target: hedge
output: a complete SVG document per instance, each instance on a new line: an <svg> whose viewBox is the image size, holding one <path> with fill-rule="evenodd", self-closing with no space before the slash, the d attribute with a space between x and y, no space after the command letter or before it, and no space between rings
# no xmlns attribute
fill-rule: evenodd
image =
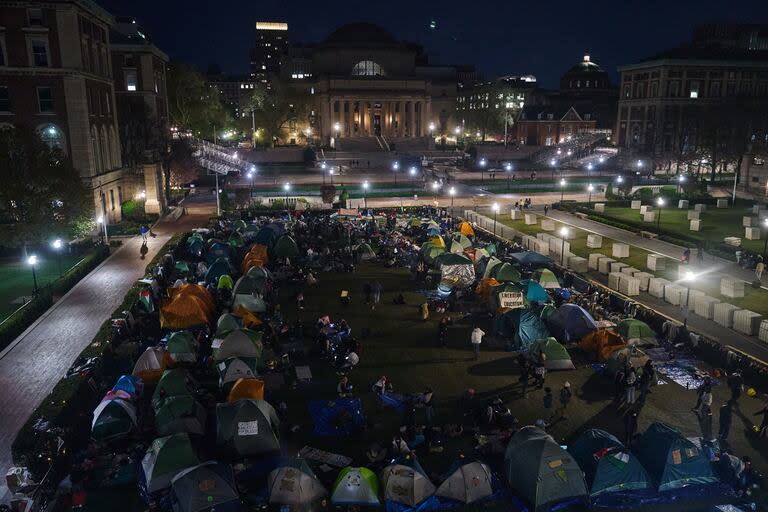
<svg viewBox="0 0 768 512"><path fill-rule="evenodd" d="M53 305L53 297L63 295L109 256L109 248L103 245L98 247L95 251L84 258L74 267L66 272L56 280L41 288L38 294L22 308L13 313L4 321L0 325L0 350L5 348L31 325L48 309Z"/></svg>
<svg viewBox="0 0 768 512"><path fill-rule="evenodd" d="M57 437L40 433L35 427L39 422L48 422L49 426L60 429L59 433L72 454L72 446L87 442L90 435L90 423L93 411L99 400L98 385L80 375L76 375L61 379L53 388L51 392L32 413L18 433L12 445L12 456L15 464L28 467L37 480L51 465ZM104 321L91 342L81 353L79 357L98 357L113 353L110 341L111 331L111 318L118 315L123 311L131 309L138 301L139 292L144 285L134 284L127 292L122 302L108 319ZM182 248L189 233L178 233L172 237L158 252L145 268L148 274L169 250ZM91 374L98 376L103 368L102 359Z"/></svg>

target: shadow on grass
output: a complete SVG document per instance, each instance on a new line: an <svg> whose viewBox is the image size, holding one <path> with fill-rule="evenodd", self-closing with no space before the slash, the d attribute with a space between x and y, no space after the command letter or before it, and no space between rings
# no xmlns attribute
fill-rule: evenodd
<svg viewBox="0 0 768 512"><path fill-rule="evenodd" d="M468 374L475 376L491 376L518 375L517 368L514 357L509 356L473 365L468 370Z"/></svg>
<svg viewBox="0 0 768 512"><path fill-rule="evenodd" d="M609 379L594 372L579 389L578 394L579 398L590 404L593 403L613 399L614 383Z"/></svg>

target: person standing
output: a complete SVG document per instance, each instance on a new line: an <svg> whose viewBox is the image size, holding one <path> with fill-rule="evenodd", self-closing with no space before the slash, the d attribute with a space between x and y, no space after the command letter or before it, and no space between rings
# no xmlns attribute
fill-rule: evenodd
<svg viewBox="0 0 768 512"><path fill-rule="evenodd" d="M426 321L429 319L429 306L428 302L425 302L421 304L420 309L421 320Z"/></svg>
<svg viewBox="0 0 768 512"><path fill-rule="evenodd" d="M528 359L521 353L518 357L518 362L520 369L520 376L519 380L521 384L522 388L521 394L523 398L527 398L528 396L527 390L530 377L530 363Z"/></svg>
<svg viewBox="0 0 768 512"><path fill-rule="evenodd" d="M559 415L560 419L567 420L567 418L565 415L567 408L572 398L572 393L570 387L570 382L566 381L560 391L559 399L560 403Z"/></svg>
<svg viewBox="0 0 768 512"><path fill-rule="evenodd" d="M548 213L549 206L545 204L544 207L544 216L546 217Z"/></svg>
<svg viewBox="0 0 768 512"><path fill-rule="evenodd" d="M482 339L485 334L486 333L477 326L476 325L471 334L471 344L473 345L474 355L474 360L478 360L480 351L480 344L482 343Z"/></svg>
<svg viewBox="0 0 768 512"><path fill-rule="evenodd" d="M728 441L727 440L730 430L732 422L732 411L733 403L729 401L722 405L719 412L719 429L718 438L722 446L727 446Z"/></svg>
<svg viewBox="0 0 768 512"><path fill-rule="evenodd" d="M372 310L380 303L381 299L381 295L383 288L381 283L377 280L373 283L372 288L373 301Z"/></svg>
<svg viewBox="0 0 768 512"><path fill-rule="evenodd" d="M545 357L543 353L537 360L534 370L534 375L535 381L539 389L544 388L546 374Z"/></svg>
<svg viewBox="0 0 768 512"><path fill-rule="evenodd" d="M147 242L148 232L149 234L149 229L146 225L142 224L139 229L143 242Z"/></svg>
<svg viewBox="0 0 768 512"><path fill-rule="evenodd" d="M432 424L434 416L434 393L431 387L427 387L424 393L425 419L426 427L430 427Z"/></svg>
<svg viewBox="0 0 768 512"><path fill-rule="evenodd" d="M758 256L757 263L756 262L755 272L757 279L757 280L761 280L765 267L762 256Z"/></svg>
<svg viewBox="0 0 768 512"><path fill-rule="evenodd" d="M763 409L754 414L754 416L758 416L762 414L763 416L761 424L758 428L758 431L761 437L765 437L768 432L768 404Z"/></svg>
<svg viewBox="0 0 768 512"><path fill-rule="evenodd" d="M625 417L625 443L630 444L633 440L636 434L638 427L638 413L635 411L633 411Z"/></svg>
<svg viewBox="0 0 768 512"><path fill-rule="evenodd" d="M442 317L438 324L438 335L440 343L442 347L446 347L447 345L448 321L448 317Z"/></svg>
<svg viewBox="0 0 768 512"><path fill-rule="evenodd" d="M644 403L648 394L650 393L650 388L656 379L655 371L652 364L652 361L649 359L644 366L640 378L640 393L639 402Z"/></svg>
<svg viewBox="0 0 768 512"><path fill-rule="evenodd" d="M737 370L730 375L727 382L731 392L730 402L732 402L734 406L738 407L738 402L743 389L743 378L740 372Z"/></svg>
<svg viewBox="0 0 768 512"><path fill-rule="evenodd" d="M551 422L553 415L552 409L553 407L553 399L554 399L551 388L548 387L544 388L543 404L545 412L545 416L547 423Z"/></svg>
<svg viewBox="0 0 768 512"><path fill-rule="evenodd" d="M628 408L631 408L634 404L636 400L636 388L637 378L635 369L632 367L630 367L625 376L624 384L625 388L625 402Z"/></svg>

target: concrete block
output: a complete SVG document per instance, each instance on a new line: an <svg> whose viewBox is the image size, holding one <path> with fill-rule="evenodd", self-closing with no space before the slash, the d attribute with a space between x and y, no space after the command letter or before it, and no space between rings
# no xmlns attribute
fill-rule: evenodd
<svg viewBox="0 0 768 512"><path fill-rule="evenodd" d="M616 261L612 262L611 262L609 267L611 273L620 272L624 268L630 266L627 264L622 262Z"/></svg>
<svg viewBox="0 0 768 512"><path fill-rule="evenodd" d="M648 293L653 296L659 298L663 298L665 295L665 290L666 286L671 285L671 282L667 280L662 278L653 277L649 279L648 288Z"/></svg>
<svg viewBox="0 0 768 512"><path fill-rule="evenodd" d="M554 236L549 239L549 250L550 254L558 255L558 261L562 261L559 259L562 258L562 253L568 254L570 251L570 243Z"/></svg>
<svg viewBox="0 0 768 512"><path fill-rule="evenodd" d="M737 237L725 237L724 239L724 243L735 247L740 247L741 245L741 238Z"/></svg>
<svg viewBox="0 0 768 512"><path fill-rule="evenodd" d="M647 268L654 271L658 271L665 270L666 266L666 259L663 255L655 254L648 254L646 264Z"/></svg>
<svg viewBox="0 0 768 512"><path fill-rule="evenodd" d="M758 338L762 341L768 343L768 320L763 320L760 325L759 331L758 334Z"/></svg>
<svg viewBox="0 0 768 512"><path fill-rule="evenodd" d="M681 209L688 209L689 207L689 201L687 200L679 200L678 203L678 208Z"/></svg>
<svg viewBox="0 0 768 512"><path fill-rule="evenodd" d="M704 318L712 320L714 316L714 308L716 304L720 303L719 299L702 294L702 295L696 297L694 304L694 313Z"/></svg>
<svg viewBox="0 0 768 512"><path fill-rule="evenodd" d="M633 267L628 266L621 269L621 272L627 275L632 276L636 273L640 272L639 270Z"/></svg>
<svg viewBox="0 0 768 512"><path fill-rule="evenodd" d="M510 218L513 220L522 220L523 218L523 213L520 209L513 208L510 213Z"/></svg>
<svg viewBox="0 0 768 512"><path fill-rule="evenodd" d="M600 259L604 257L605 257L605 255L601 253L591 253L588 257L588 268L591 270L598 270L598 264Z"/></svg>
<svg viewBox="0 0 768 512"><path fill-rule="evenodd" d="M543 255L549 256L549 247L548 242L543 241L541 240L537 240L536 243L536 247L535 252L537 252Z"/></svg>
<svg viewBox="0 0 768 512"><path fill-rule="evenodd" d="M635 210L639 210L640 209L642 205L642 201L638 200L632 200L631 203L631 209Z"/></svg>
<svg viewBox="0 0 768 512"><path fill-rule="evenodd" d="M760 240L761 236L760 229L759 227L746 227L745 230L745 238L749 240Z"/></svg>
<svg viewBox="0 0 768 512"><path fill-rule="evenodd" d="M704 221L698 220L691 220L690 223L689 230L692 231L697 231L695 232L701 231L702 227L702 222Z"/></svg>
<svg viewBox="0 0 768 512"><path fill-rule="evenodd" d="M567 259L567 268L573 271L580 273L584 273L588 271L588 262L586 258L579 257L571 254Z"/></svg>
<svg viewBox="0 0 768 512"><path fill-rule="evenodd" d="M649 273L643 272L638 272L633 274L633 278L634 277L639 280L640 291L649 291L649 281L655 277L654 275Z"/></svg>
<svg viewBox="0 0 768 512"><path fill-rule="evenodd" d="M652 212L653 210L653 206L651 205L644 205L640 207L640 213L643 214L647 213L648 212Z"/></svg>
<svg viewBox="0 0 768 512"><path fill-rule="evenodd" d="M716 205L717 208L720 209L727 209L728 207L728 200L726 199L718 199Z"/></svg>
<svg viewBox="0 0 768 512"><path fill-rule="evenodd" d="M638 296L640 293L640 280L636 278L623 274L622 274L619 280L619 286L618 291L623 294L627 296Z"/></svg>
<svg viewBox="0 0 768 512"><path fill-rule="evenodd" d="M738 279L728 278L722 278L721 280L720 291L721 295L730 298L744 298L744 281Z"/></svg>
<svg viewBox="0 0 768 512"><path fill-rule="evenodd" d="M615 259L605 256L599 259L598 266L598 271L603 274L607 275L610 271L610 265L615 262Z"/></svg>
<svg viewBox="0 0 768 512"><path fill-rule="evenodd" d="M743 309L734 312L733 317L733 329L740 333L752 336L758 334L763 317L763 316L755 312Z"/></svg>
<svg viewBox="0 0 768 512"><path fill-rule="evenodd" d="M700 212L705 212L707 208L707 206L708 205L699 203L694 205L694 210Z"/></svg>
<svg viewBox="0 0 768 512"><path fill-rule="evenodd" d="M664 298L666 302L673 305L678 306L684 303L685 297L686 292L684 287L679 286L671 284L665 287L664 292Z"/></svg>
<svg viewBox="0 0 768 512"><path fill-rule="evenodd" d="M620 272L612 272L608 274L608 287L614 290L618 291L620 279L622 275Z"/></svg>
<svg viewBox="0 0 768 512"><path fill-rule="evenodd" d="M541 224L541 226L542 230L547 231L554 231L555 227L555 223L553 220L547 219L542 219Z"/></svg>
<svg viewBox="0 0 768 512"><path fill-rule="evenodd" d="M602 244L602 235L588 234L587 237L587 247L590 248L601 248Z"/></svg>
<svg viewBox="0 0 768 512"><path fill-rule="evenodd" d="M757 204L755 205L753 205L752 210L751 210L753 214L758 215L763 211L766 209L765 205Z"/></svg>
<svg viewBox="0 0 768 512"><path fill-rule="evenodd" d="M624 258L629 256L629 245L622 243L614 242L612 246L612 256L615 258Z"/></svg>
<svg viewBox="0 0 768 512"><path fill-rule="evenodd" d="M733 318L734 312L739 310L738 307L728 303L721 302L715 304L713 310L713 318L716 323L724 327L731 328L733 325Z"/></svg>
<svg viewBox="0 0 768 512"><path fill-rule="evenodd" d="M643 221L647 223L651 223L656 221L656 212L650 211L643 213Z"/></svg>
<svg viewBox="0 0 768 512"><path fill-rule="evenodd" d="M594 206L594 210L597 212L604 213L605 211L605 204L603 203L595 203Z"/></svg>
<svg viewBox="0 0 768 512"><path fill-rule="evenodd" d="M743 216L742 221L742 226L744 227L748 227L757 226L759 220L755 217L749 216Z"/></svg>
<svg viewBox="0 0 768 512"><path fill-rule="evenodd" d="M699 220L701 217L701 212L694 210L689 210L687 213L687 220Z"/></svg>
<svg viewBox="0 0 768 512"><path fill-rule="evenodd" d="M526 213L525 215L524 213L524 221L526 225L536 225L538 222L537 217L538 216L534 214L530 214Z"/></svg>
<svg viewBox="0 0 768 512"><path fill-rule="evenodd" d="M695 302L699 296L705 296L704 292L700 290L694 289L689 289L685 292L684 292L681 298L681 306L686 307L692 311L695 307ZM687 302L685 301L687 297Z"/></svg>

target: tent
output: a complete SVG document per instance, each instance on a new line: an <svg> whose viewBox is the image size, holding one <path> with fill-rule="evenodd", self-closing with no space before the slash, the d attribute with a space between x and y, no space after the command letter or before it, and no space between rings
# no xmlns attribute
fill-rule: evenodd
<svg viewBox="0 0 768 512"><path fill-rule="evenodd" d="M488 297L489 308L495 312L501 308L501 304L500 293L522 293L522 289L517 285L509 283L501 283L491 288ZM524 300L524 304L528 302Z"/></svg>
<svg viewBox="0 0 768 512"><path fill-rule="evenodd" d="M181 471L172 480L173 512L240 512L242 509L232 470L230 466L217 462L210 461Z"/></svg>
<svg viewBox="0 0 768 512"><path fill-rule="evenodd" d="M228 258L224 257L215 260L209 267L207 273L206 271L205 280L206 284L215 283L218 281L221 276L234 274L234 270Z"/></svg>
<svg viewBox="0 0 768 512"><path fill-rule="evenodd" d="M600 429L590 429L583 433L569 446L568 450L584 472L591 496L613 492L652 488L652 484L648 475L634 454L628 451L622 443L614 436Z"/></svg>
<svg viewBox="0 0 768 512"><path fill-rule="evenodd" d="M633 447L633 451L637 456L641 464L647 471L659 491L666 491L691 485L715 483L717 479L714 475L709 461L704 453L692 442L686 438L676 429L663 423L656 422L652 424L639 438Z"/></svg>
<svg viewBox="0 0 768 512"><path fill-rule="evenodd" d="M436 496L447 498L466 504L476 502L493 495L492 474L490 469L486 464L479 462L470 462L459 466L437 489L435 493Z"/></svg>
<svg viewBox="0 0 768 512"><path fill-rule="evenodd" d="M264 245L268 247L273 247L278 238L284 233L284 229L278 224L273 223L263 226L257 233L254 240L257 244Z"/></svg>
<svg viewBox="0 0 768 512"><path fill-rule="evenodd" d="M190 283L183 283L181 286L168 288L167 291L168 295L171 300L183 295L192 295L201 300L205 307L205 311L211 314L216 310L215 302L212 295L206 287L201 285Z"/></svg>
<svg viewBox="0 0 768 512"><path fill-rule="evenodd" d="M462 235L469 236L475 236L475 233L471 225L467 222L462 222L459 226L459 231Z"/></svg>
<svg viewBox="0 0 768 512"><path fill-rule="evenodd" d="M209 308L198 296L182 294L177 296L166 305L161 308L160 318L161 328L180 329L185 329L206 324L210 321L210 315Z"/></svg>
<svg viewBox="0 0 768 512"><path fill-rule="evenodd" d="M547 510L552 505L566 501L586 501L587 491L582 471L570 455L547 433L535 426L526 426L513 435L506 449L504 464L507 484L531 505L534 512Z"/></svg>
<svg viewBox="0 0 768 512"><path fill-rule="evenodd" d="M163 372L153 393L152 402L153 407L156 408L167 398L175 396L179 396L192 395L197 386L188 371L184 369L174 368Z"/></svg>
<svg viewBox="0 0 768 512"><path fill-rule="evenodd" d="M475 289L476 294L483 299L488 300L493 289L493 288L499 284L496 280L492 278L482 279L481 280Z"/></svg>
<svg viewBox="0 0 768 512"><path fill-rule="evenodd" d="M520 272L516 269L510 264L505 262L501 265L497 265L493 270L492 275L497 281L502 282L516 282L520 280L521 276Z"/></svg>
<svg viewBox="0 0 768 512"><path fill-rule="evenodd" d="M256 374L254 360L249 361L239 358L229 358L217 364L216 368L219 374L219 387L223 388L243 378L255 378Z"/></svg>
<svg viewBox="0 0 768 512"><path fill-rule="evenodd" d="M420 249L420 253L422 257L427 263L431 263L437 257L445 252L445 250L429 242L423 243Z"/></svg>
<svg viewBox="0 0 768 512"><path fill-rule="evenodd" d="M380 502L378 497L379 491L378 481L374 473L369 469L362 467L345 467L340 472L332 488L331 501L334 505L361 506L379 506Z"/></svg>
<svg viewBox="0 0 768 512"><path fill-rule="evenodd" d="M568 352L564 346L559 343L553 336L548 338L535 341L529 348L529 354L533 354L538 355L542 353L546 355L545 367L550 370L565 370L576 369Z"/></svg>
<svg viewBox="0 0 768 512"><path fill-rule="evenodd" d="M206 260L208 264L210 264L220 259L229 257L231 249L228 245L219 241L211 243L206 254Z"/></svg>
<svg viewBox="0 0 768 512"><path fill-rule="evenodd" d="M268 480L269 503L297 507L306 507L328 494L326 490L304 459L294 458L269 473Z"/></svg>
<svg viewBox="0 0 768 512"><path fill-rule="evenodd" d="M242 399L232 402L219 403L216 408L217 426L217 444L239 458L280 452L280 443L278 435L280 422L274 409L268 402L261 400Z"/></svg>
<svg viewBox="0 0 768 512"><path fill-rule="evenodd" d="M557 289L562 288L556 276L551 270L547 269L537 269L533 274L532 279L540 284L543 288L548 289Z"/></svg>
<svg viewBox="0 0 768 512"><path fill-rule="evenodd" d="M171 360L175 363L194 363L197 359L198 342L189 331L179 331L171 334L168 338L166 343L167 351Z"/></svg>
<svg viewBox="0 0 768 512"><path fill-rule="evenodd" d="M444 266L449 265L467 265L471 266L474 274L474 268L473 261L462 253L443 252L434 259L434 263L438 265Z"/></svg>
<svg viewBox="0 0 768 512"><path fill-rule="evenodd" d="M218 290L224 289L233 290L234 283L230 275L225 274L219 277L217 287Z"/></svg>
<svg viewBox="0 0 768 512"><path fill-rule="evenodd" d="M259 359L262 353L263 347L261 340L261 333L247 329L239 329L232 331L223 338L215 338L212 343L213 355L215 361L219 362L231 358Z"/></svg>
<svg viewBox="0 0 768 512"><path fill-rule="evenodd" d="M243 306L239 305L232 310L233 315L240 318L244 328L252 328L257 327L263 324L263 321L258 318L255 313L251 312Z"/></svg>
<svg viewBox="0 0 768 512"><path fill-rule="evenodd" d="M544 321L546 321L549 316L557 310L553 304L546 304L539 312L539 317Z"/></svg>
<svg viewBox="0 0 768 512"><path fill-rule="evenodd" d="M147 450L140 467L140 482L143 493L148 495L169 487L174 476L184 469L200 463L194 452L188 434L180 433L155 439Z"/></svg>
<svg viewBox="0 0 768 512"><path fill-rule="evenodd" d="M441 275L440 283L443 287L452 288L465 288L471 286L475 281L475 274L474 267L468 258L469 263L447 264L442 264L440 269ZM463 256L461 258L467 258Z"/></svg>
<svg viewBox="0 0 768 512"><path fill-rule="evenodd" d="M165 351L164 347L148 347L139 357L135 363L132 375L141 379L145 382L149 382L153 383L158 381L162 375L166 367L165 360Z"/></svg>
<svg viewBox="0 0 768 512"><path fill-rule="evenodd" d="M232 402L243 399L250 399L263 400L264 396L265 386L262 380L254 378L239 378L233 385L228 394L227 401Z"/></svg>
<svg viewBox="0 0 768 512"><path fill-rule="evenodd" d="M253 313L264 313L267 309L266 303L261 295L239 294L235 294L232 305L233 313L237 308L242 308Z"/></svg>
<svg viewBox="0 0 768 512"><path fill-rule="evenodd" d="M619 322L616 326L616 332L621 335L628 344L633 345L658 345L656 338L656 334L654 330L644 322L632 318L628 318Z"/></svg>
<svg viewBox="0 0 768 512"><path fill-rule="evenodd" d="M442 249L446 249L447 247L445 242L442 236L438 235L429 238L428 242L432 243L434 245Z"/></svg>
<svg viewBox="0 0 768 512"><path fill-rule="evenodd" d="M551 333L561 342L566 343L576 341L597 330L598 328L597 324L590 314L583 308L575 304L567 303L557 308L545 321Z"/></svg>
<svg viewBox="0 0 768 512"><path fill-rule="evenodd" d="M497 334L508 339L508 348L512 350L527 351L536 340L550 337L549 332L544 324L534 312L528 309L518 308L504 313L497 318L495 324L495 330Z"/></svg>
<svg viewBox="0 0 768 512"><path fill-rule="evenodd" d="M240 329L240 325L237 319L233 314L225 313L220 316L217 322L217 326L214 338L224 338L228 334L236 329Z"/></svg>
<svg viewBox="0 0 768 512"><path fill-rule="evenodd" d="M123 391L133 398L135 398L140 390L143 386L143 384L140 379L134 376L122 375L116 382L112 389L113 392Z"/></svg>
<svg viewBox="0 0 768 512"><path fill-rule="evenodd" d="M628 363L636 369L641 368L645 365L649 358L645 352L635 346L628 346L612 351L606 360L606 365L605 372L610 377L614 377L618 372L623 370Z"/></svg>
<svg viewBox="0 0 768 512"><path fill-rule="evenodd" d="M364 242L357 246L357 252L361 260L365 261L367 260L376 259L376 254L373 250L369 244Z"/></svg>
<svg viewBox="0 0 768 512"><path fill-rule="evenodd" d="M453 240L451 243L449 251L454 254L461 255L465 254L464 253L465 248L457 240Z"/></svg>
<svg viewBox="0 0 768 512"><path fill-rule="evenodd" d="M115 398L115 399L102 401L96 408L93 413L91 436L94 440L105 442L111 441L123 438L129 435L137 423L136 416L136 410L133 404L126 400Z"/></svg>
<svg viewBox="0 0 768 512"><path fill-rule="evenodd" d="M232 229L238 232L242 232L246 230L247 226L246 222L241 219L238 219L232 223Z"/></svg>
<svg viewBox="0 0 768 512"><path fill-rule="evenodd" d="M461 245L462 249L468 249L473 247L472 241L465 235L459 232L453 235L453 240Z"/></svg>
<svg viewBox="0 0 768 512"><path fill-rule="evenodd" d="M411 467L399 464L393 464L384 468L381 474L381 483L383 490L383 495L385 500L390 501L412 507L422 502L434 494L435 487L425 474Z"/></svg>
<svg viewBox="0 0 768 512"><path fill-rule="evenodd" d="M609 329L599 329L584 336L579 343L579 346L582 350L593 353L598 361L606 361L613 352L626 347L626 344L620 335Z"/></svg>
<svg viewBox="0 0 768 512"><path fill-rule="evenodd" d="M531 267L538 267L545 266L551 263L551 259L539 253L532 251L522 251L524 252L514 253L509 256L519 264Z"/></svg>
<svg viewBox="0 0 768 512"><path fill-rule="evenodd" d="M549 296L546 291L538 282L530 280L524 280L520 283L523 289L525 300L530 303L535 302L544 303L549 301Z"/></svg>
<svg viewBox="0 0 768 512"><path fill-rule="evenodd" d="M185 433L199 435L203 435L205 430L205 425L206 411L199 402L189 395L182 395L169 397L159 402L155 409L155 421L158 434L163 435L168 435L176 433Z"/></svg>
<svg viewBox="0 0 768 512"><path fill-rule="evenodd" d="M275 256L279 258L296 258L299 254L299 249L294 239L290 235L284 234L277 241L273 249Z"/></svg>
<svg viewBox="0 0 768 512"><path fill-rule="evenodd" d="M497 258L493 256L488 259L483 275L483 279L494 277L492 273L495 267L502 264L502 261Z"/></svg>

